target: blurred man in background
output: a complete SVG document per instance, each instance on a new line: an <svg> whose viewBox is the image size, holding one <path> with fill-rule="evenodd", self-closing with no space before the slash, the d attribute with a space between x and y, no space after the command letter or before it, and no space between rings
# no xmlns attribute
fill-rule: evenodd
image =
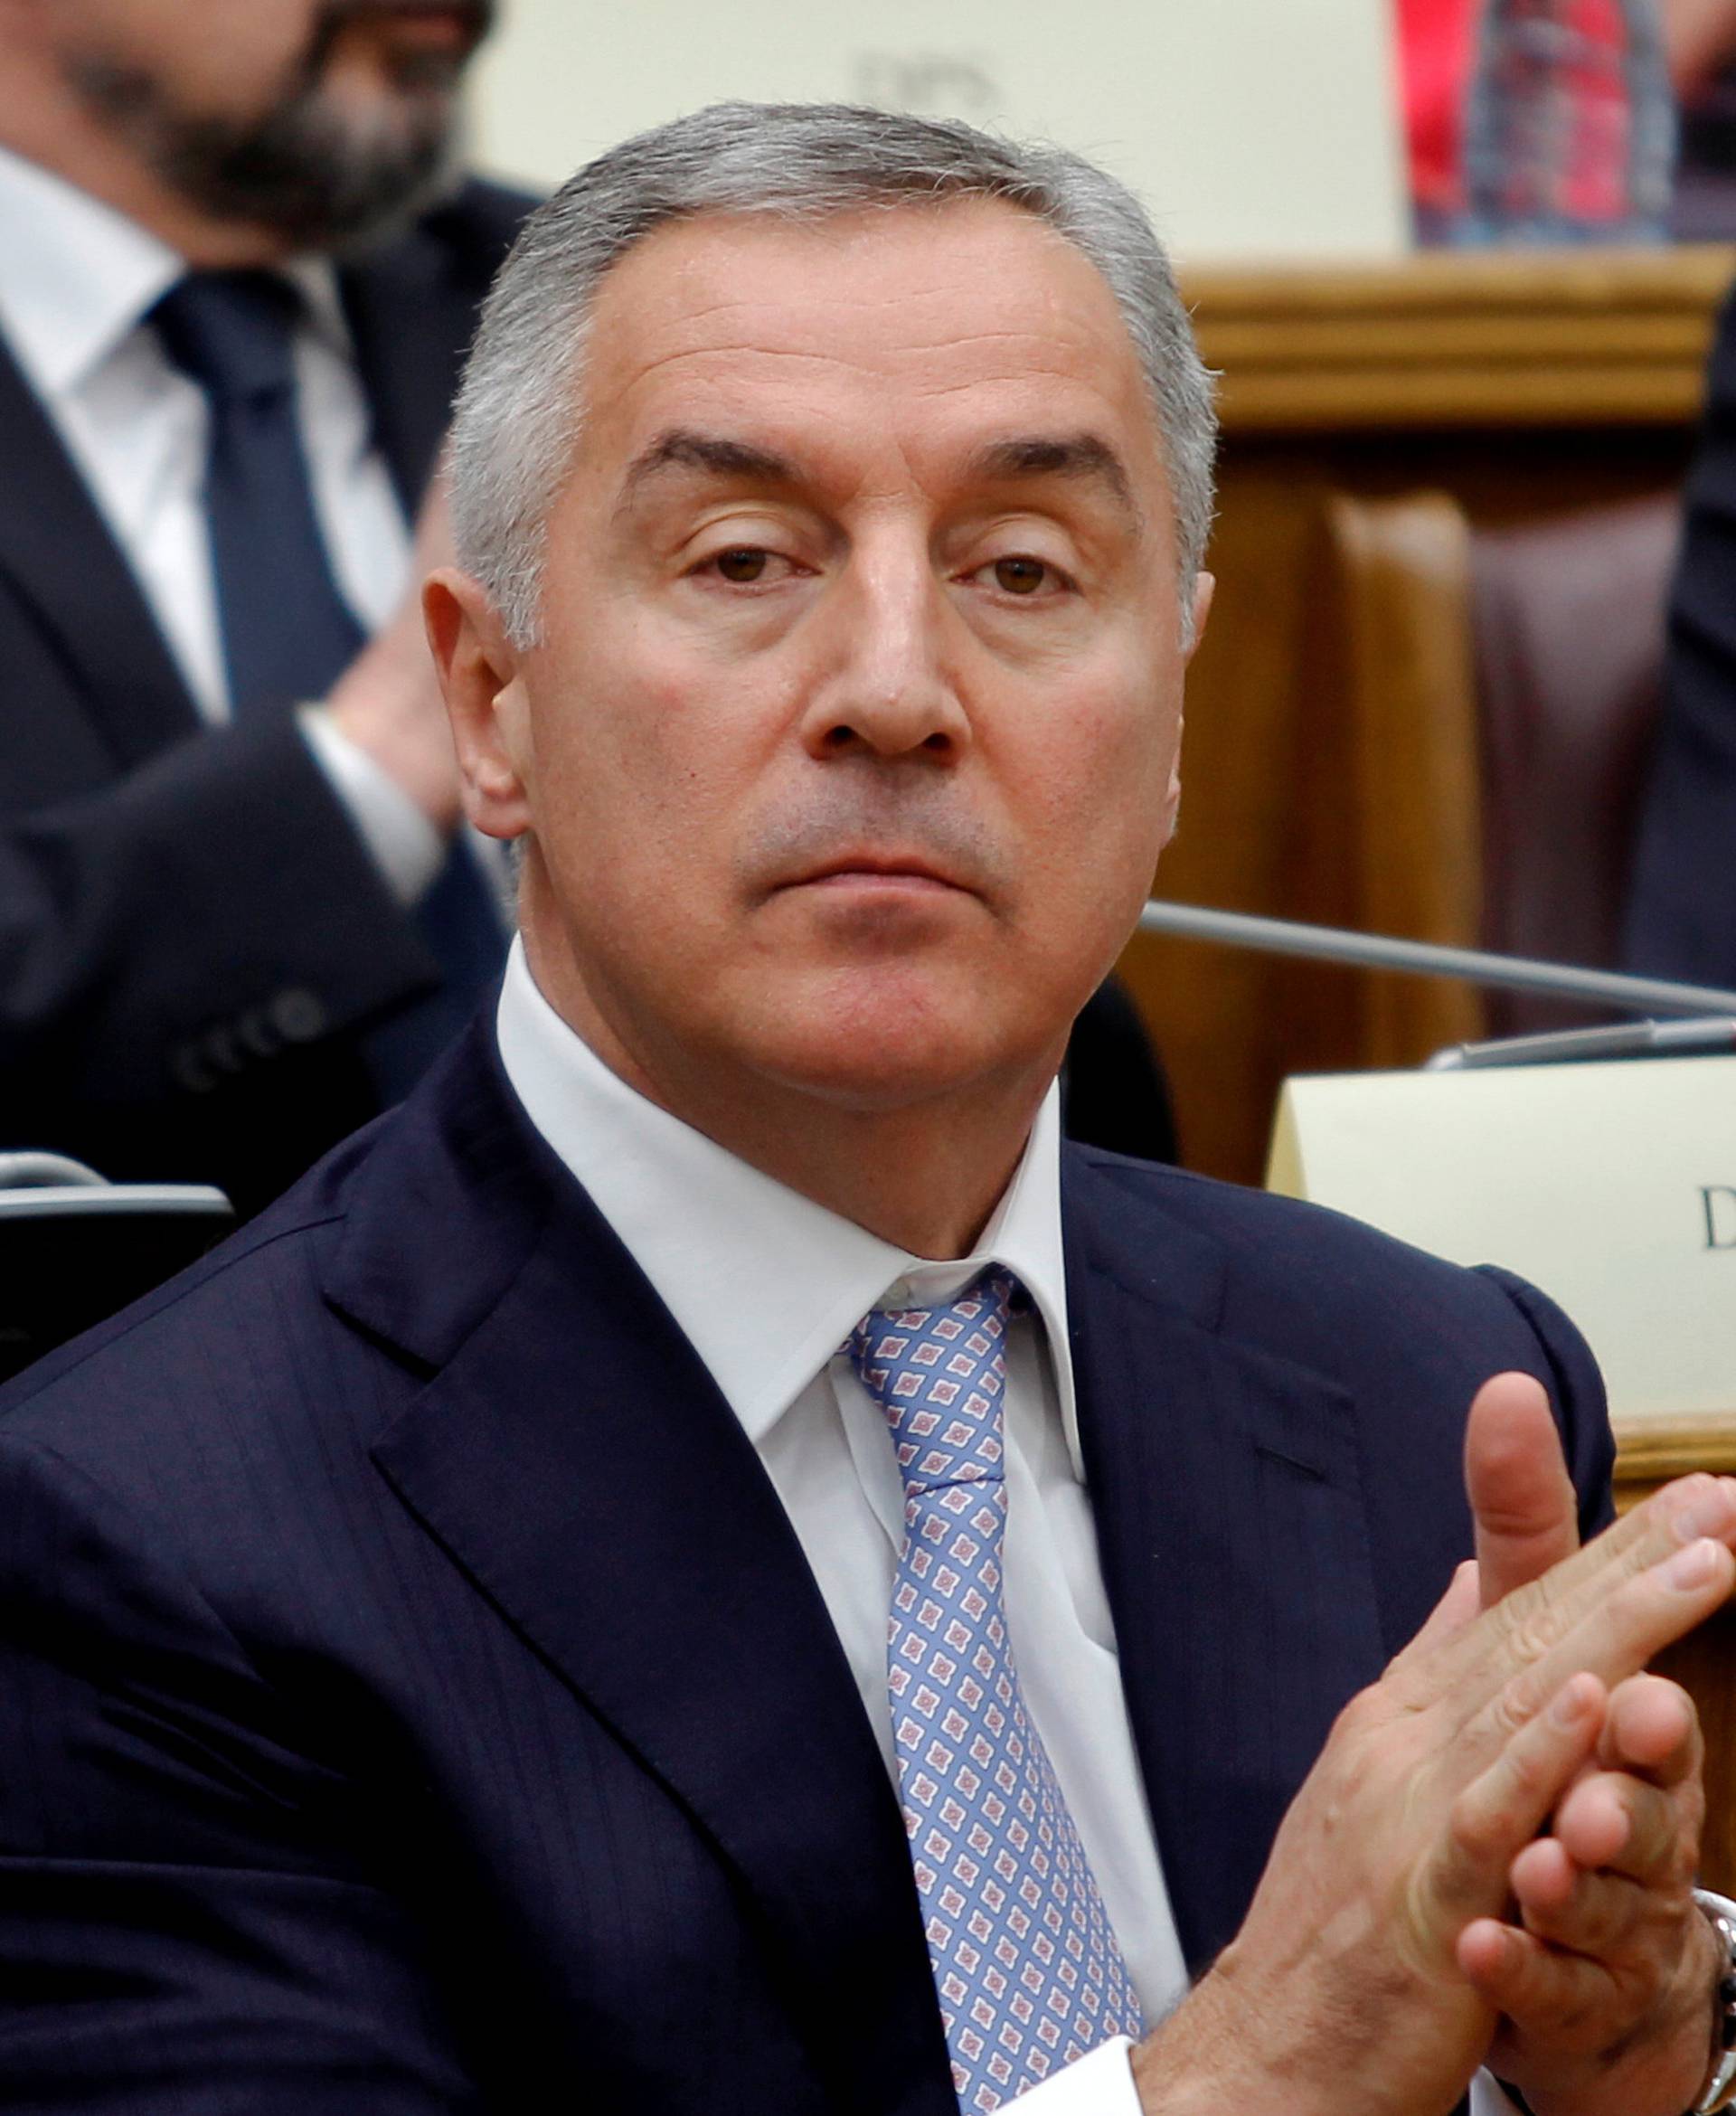
<svg viewBox="0 0 1736 2116"><path fill-rule="evenodd" d="M507 933L496 882L460 828L449 742L408 587L417 511L426 508L421 559L443 554L443 515L426 499L476 307L530 202L458 175L454 127L464 68L491 24L492 0L264 0L211 9L171 0L0 0L0 575L5 737L0 741L0 1074L8 1143L79 1152L109 1175L216 1180L245 1211L275 1193L331 1141L408 1087L499 968Z"/></svg>

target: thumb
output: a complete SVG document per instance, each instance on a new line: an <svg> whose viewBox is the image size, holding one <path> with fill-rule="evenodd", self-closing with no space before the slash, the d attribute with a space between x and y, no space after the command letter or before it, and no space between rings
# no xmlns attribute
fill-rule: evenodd
<svg viewBox="0 0 1736 2116"><path fill-rule="evenodd" d="M1516 1588L1537 1578L1579 1547L1577 1497L1567 1471L1556 1427L1542 1384L1527 1374L1509 1373L1495 1375L1479 1389L1469 1412L1465 1445L1465 1480L1474 1517L1483 1607L1489 1608Z"/></svg>

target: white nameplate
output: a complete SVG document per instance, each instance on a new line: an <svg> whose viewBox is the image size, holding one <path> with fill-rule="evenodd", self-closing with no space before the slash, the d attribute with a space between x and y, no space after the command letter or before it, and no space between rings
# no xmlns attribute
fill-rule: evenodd
<svg viewBox="0 0 1736 2116"><path fill-rule="evenodd" d="M1502 1263L1533 1280L1560 1302L1587 1336L1605 1372L1614 1417L1626 1434L1646 1424L1736 1413L1736 1058L1712 1058L1462 1071L1316 1076L1290 1080L1281 1093L1267 1187L1326 1204L1455 1261Z"/></svg>
<svg viewBox="0 0 1736 2116"><path fill-rule="evenodd" d="M542 184L557 184L594 154L632 133L722 98L850 101L957 117L1019 136L1052 137L1098 158L1137 190L1184 260L1398 258L1410 244L1390 6L1385 0L1080 0L1059 11L991 0L879 0L875 6L791 5L785 0L643 0L600 9L565 0L514 0L477 66L472 104L472 149L484 165Z"/></svg>

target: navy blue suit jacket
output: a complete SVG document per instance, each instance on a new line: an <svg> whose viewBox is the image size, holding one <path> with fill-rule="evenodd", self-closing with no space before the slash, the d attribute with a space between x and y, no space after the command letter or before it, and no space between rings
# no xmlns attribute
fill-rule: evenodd
<svg viewBox="0 0 1736 2116"><path fill-rule="evenodd" d="M284 2116L570 2107L675 2116L956 2116L902 1828L881 1753L795 1535L742 1431L635 1264L523 1118L480 1027L401 1110L359 1135L203 1266L14 1384L0 1417L0 2104L103 2116ZM1551 1389L1590 1529L1601 1517L1611 1457L1598 1376L1571 1327L1516 1281L1454 1270L1327 1214L1076 1147L1066 1148L1063 1211L1081 1436L1137 1745L1185 1953L1203 1965L1237 1928L1282 1813L1344 1703L1416 1629L1470 1542L1458 1462L1466 1403L1489 1372L1527 1367Z"/></svg>

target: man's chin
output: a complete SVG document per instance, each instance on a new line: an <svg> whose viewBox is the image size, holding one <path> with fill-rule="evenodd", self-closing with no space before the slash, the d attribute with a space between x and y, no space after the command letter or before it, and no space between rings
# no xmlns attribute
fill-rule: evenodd
<svg viewBox="0 0 1736 2116"><path fill-rule="evenodd" d="M980 1093L994 1093L1053 1072L1052 1038L996 1035L982 1010L901 1007L869 1002L810 1017L790 1007L769 1022L753 1054L752 1071L827 1108L870 1116L910 1111Z"/></svg>
<svg viewBox="0 0 1736 2116"><path fill-rule="evenodd" d="M79 55L68 61L68 78L87 106L137 154L168 188L209 219L269 230L287 248L343 251L376 242L401 228L450 187L457 173L455 99L449 89L413 90L378 82L327 84L319 77L288 90L270 109L244 118L214 117L188 109L163 80L106 57Z"/></svg>

